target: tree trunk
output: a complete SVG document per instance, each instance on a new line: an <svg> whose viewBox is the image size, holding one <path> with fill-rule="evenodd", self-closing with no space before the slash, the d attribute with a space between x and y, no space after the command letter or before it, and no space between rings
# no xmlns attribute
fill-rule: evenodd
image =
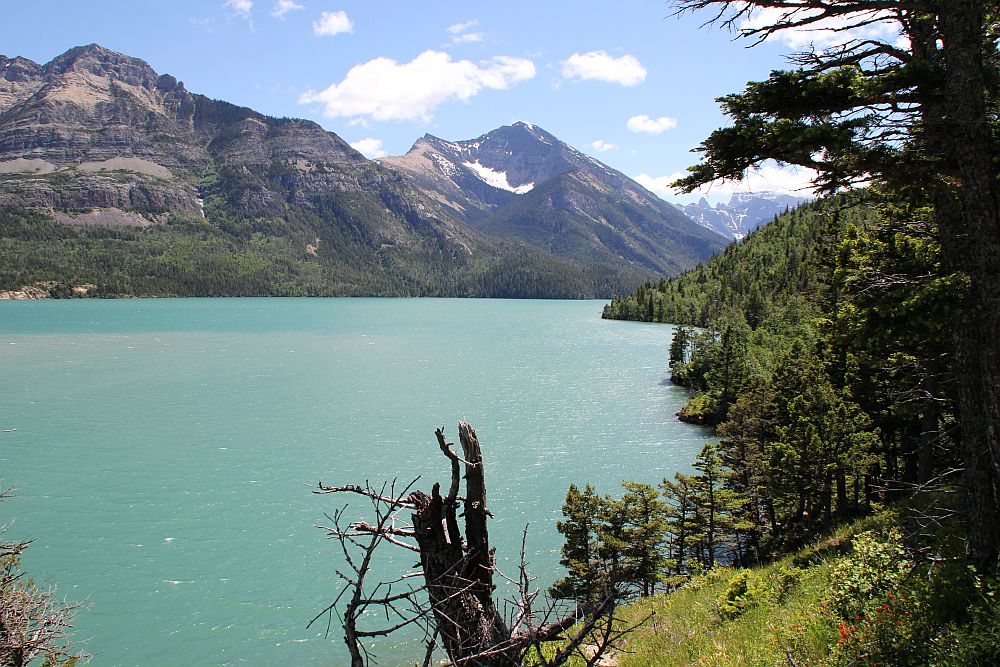
<svg viewBox="0 0 1000 667"><path fill-rule="evenodd" d="M440 447L452 462L451 488L447 497L440 496L440 485L435 484L431 496L416 491L411 498L417 506L413 518L416 539L419 546L424 577L440 637L449 658L454 662L470 667L515 667L519 664L516 651L520 647L510 642L510 634L493 600L493 555L490 549L486 520L488 513L483 463L478 440L473 429L463 421L459 429L465 464L466 494L464 503L465 525L468 545L464 548L456 517L457 495L459 484L459 460L445 441L441 429L437 433Z"/></svg>
<svg viewBox="0 0 1000 667"><path fill-rule="evenodd" d="M851 516L853 512L849 506L847 488L846 471L843 466L838 466L835 473L836 483L836 492L837 514L842 517Z"/></svg>
<svg viewBox="0 0 1000 667"><path fill-rule="evenodd" d="M934 465L933 448L938 436L939 422L939 410L935 394L937 386L935 376L937 372L936 363L930 367L928 377L923 387L928 396L923 402L923 409L921 415L921 429L917 462L917 482L924 485L934 477Z"/></svg>
<svg viewBox="0 0 1000 667"><path fill-rule="evenodd" d="M994 569L1000 548L1000 416L1000 224L995 157L992 136L992 123L987 111L984 48L992 48L983 37L984 0L941 0L939 14L945 69L945 121L928 132L937 132L946 156L955 167L957 183L946 193L939 187L938 212L946 270L966 272L970 280L970 310L956 325L955 338L958 399L968 501L969 555L976 566Z"/></svg>

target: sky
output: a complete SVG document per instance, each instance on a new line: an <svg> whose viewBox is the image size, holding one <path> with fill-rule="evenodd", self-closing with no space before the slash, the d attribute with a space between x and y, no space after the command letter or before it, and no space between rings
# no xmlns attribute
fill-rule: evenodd
<svg viewBox="0 0 1000 667"><path fill-rule="evenodd" d="M159 73L172 74L192 92L246 106L271 116L307 118L334 132L370 157L404 154L425 133L449 140L468 140L520 120L538 125L565 142L632 177L670 201L685 203L706 194L711 202L726 201L734 190L798 192L807 196L809 173L768 166L741 185L719 184L693 195L677 195L666 185L699 159L692 151L712 130L727 124L715 99L787 65L786 56L822 34L792 34L752 47L720 27L702 27L709 15L674 16L667 0L551 0L488 2L441 0L38 0L18 2L7 0L0 23L0 54L44 63L74 46L94 43L147 61Z"/></svg>

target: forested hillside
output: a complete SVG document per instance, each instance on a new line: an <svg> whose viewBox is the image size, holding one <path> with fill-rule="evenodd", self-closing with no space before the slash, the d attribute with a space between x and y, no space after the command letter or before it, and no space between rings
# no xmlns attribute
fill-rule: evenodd
<svg viewBox="0 0 1000 667"><path fill-rule="evenodd" d="M368 160L338 136L307 120L269 117L250 109L192 93L172 76L159 74L143 61L93 44L72 49L45 64L0 56L0 243L5 257L0 272L0 296L161 296L332 295L560 298L607 297L663 273L675 274L720 249L725 239L690 220L632 180L526 123L505 126L470 142L419 141L409 157L382 163ZM518 187L506 183L508 171Z"/></svg>
<svg viewBox="0 0 1000 667"><path fill-rule="evenodd" d="M326 224L320 216L306 211L291 211L283 221L219 214L211 219L172 215L165 222L143 227L122 225L65 225L38 211L0 209L0 251L5 259L0 268L0 290L41 283L52 297L70 297L87 288L86 296L329 296L352 295L383 296L437 296L578 298L598 293L605 281L623 285L637 278L627 268L617 272L590 270L527 247L498 243L489 251L475 255L430 243L379 250L356 242L357 232Z"/></svg>
<svg viewBox="0 0 1000 667"><path fill-rule="evenodd" d="M723 570L674 598L635 607L634 618L653 608L668 615L666 635L681 643L664 664L686 664L694 655L715 656L711 664L746 664L736 654L766 660L789 656L825 665L866 659L885 664L986 664L1000 652L1000 626L993 585L962 564L967 537L955 399L955 368L948 327L969 306L966 276L943 270L935 226L925 208L908 207L873 191L827 198L785 214L707 263L676 278L646 285L606 307L605 317L677 323L669 353L672 380L692 391L681 419L716 425L721 443L705 445L692 475L678 474L658 488L628 483L621 498L571 487L564 510L564 564L571 574L557 591L572 597L590 596L609 553L621 561L620 575L639 596L663 584L670 590L721 564L749 567L780 561L763 569ZM622 664L661 664L658 633L643 629L636 645L641 659L625 659ZM767 637L757 629L764 618L785 618L792 628L771 624ZM579 516L588 506L598 519L581 532ZM886 506L893 508L871 533L870 517ZM726 630L725 644L707 642L702 635ZM821 545L791 560L782 556L814 543ZM860 522L839 537L830 537L838 527ZM925 582L916 588L903 582L914 576Z"/></svg>
<svg viewBox="0 0 1000 667"><path fill-rule="evenodd" d="M694 269L674 278L664 278L656 283L646 283L629 295L616 297L604 309L604 318L652 322L664 322L704 327L717 320L728 310L739 310L751 328L755 329L787 308L821 302L830 283L834 249L839 240L849 227L863 227L873 221L875 213L858 194L833 197L803 205L750 233L746 239L732 243L722 252Z"/></svg>

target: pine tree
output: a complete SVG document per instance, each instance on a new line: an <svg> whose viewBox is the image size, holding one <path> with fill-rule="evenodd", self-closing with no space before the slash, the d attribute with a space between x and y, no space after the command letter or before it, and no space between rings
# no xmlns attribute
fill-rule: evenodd
<svg viewBox="0 0 1000 667"><path fill-rule="evenodd" d="M774 504L766 490L770 471L767 458L767 444L774 435L772 422L769 417L770 404L773 399L769 384L760 383L757 387L743 394L730 408L727 421L719 426L718 433L722 438L719 444L719 454L723 464L731 471L725 482L726 487L746 502L735 515L738 558L745 566L765 560L764 545L777 530Z"/></svg>
<svg viewBox="0 0 1000 667"><path fill-rule="evenodd" d="M732 126L714 131L700 146L705 158L678 184L689 191L719 179L737 179L766 159L813 168L819 171L819 184L829 191L865 181L912 202L930 205L939 234L945 273L967 276L970 308L951 323L957 370L957 393L967 494L971 561L982 568L995 569L1000 551L1000 393L1000 356L994 352L1000 336L1000 182L997 178L995 124L999 85L996 0L673 0L678 11L710 10L717 20L739 29L742 35L761 42L786 30L811 30L822 22L835 23L840 34L880 22L898 27L898 34L882 40L875 38L848 39L839 47L804 51L793 59L798 69L772 72L767 81L749 83L744 92L722 98L723 109L732 117ZM771 10L764 22L745 21L763 10Z"/></svg>
<svg viewBox="0 0 1000 667"><path fill-rule="evenodd" d="M557 530L566 538L561 550L562 557L559 563L568 570L568 575L552 586L549 593L554 597L574 599L583 602L597 602L602 595L606 583L601 579L602 569L599 562L599 535L603 501L588 483L581 492L575 484L570 484L562 511L567 520L557 522Z"/></svg>
<svg viewBox="0 0 1000 667"><path fill-rule="evenodd" d="M735 512L745 503L731 489L725 488L724 484L728 474L719 455L717 445L708 442L702 449L693 465L700 473L693 478L693 501L702 539L701 557L703 568L708 569L715 567L720 555L733 541L735 530Z"/></svg>
<svg viewBox="0 0 1000 667"><path fill-rule="evenodd" d="M668 556L667 565L672 568L674 575L669 581L674 584L679 584L695 570L693 561L694 545L701 539L696 518L694 481L692 477L681 473L676 473L674 480L664 479L660 487L666 503L668 546Z"/></svg>
<svg viewBox="0 0 1000 667"><path fill-rule="evenodd" d="M652 595L666 565L666 557L663 552L667 529L666 507L658 492L650 485L631 482L626 482L622 485L626 490L620 504L619 508L625 518L623 556L626 563L629 581L637 586L641 596L646 597Z"/></svg>

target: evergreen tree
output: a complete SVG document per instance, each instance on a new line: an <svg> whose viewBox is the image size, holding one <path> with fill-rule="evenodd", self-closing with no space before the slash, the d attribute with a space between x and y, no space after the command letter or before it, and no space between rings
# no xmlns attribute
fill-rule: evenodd
<svg viewBox="0 0 1000 667"><path fill-rule="evenodd" d="M667 580L675 584L679 584L694 571L693 554L693 547L701 538L698 527L695 503L694 481L692 477L681 473L676 473L674 480L664 479L660 487L665 500L667 521L666 528L668 539L668 556L667 565L673 570L674 578Z"/></svg>
<svg viewBox="0 0 1000 667"><path fill-rule="evenodd" d="M688 350L691 340L691 329L683 325L679 325L674 328L669 351L669 365L672 370L676 364L681 364L686 363L687 359Z"/></svg>
<svg viewBox="0 0 1000 667"><path fill-rule="evenodd" d="M623 554L627 567L627 580L637 586L641 596L646 597L652 595L656 585L661 579L666 563L666 557L663 550L667 530L666 507L658 492L651 485L628 482L623 484L626 491L618 507L625 519Z"/></svg>
<svg viewBox="0 0 1000 667"><path fill-rule="evenodd" d="M746 502L734 513L738 560L745 565L761 562L766 558L764 545L777 530L774 504L767 490L770 471L766 454L768 443L774 435L773 424L769 416L770 404L774 398L769 385L763 382L742 395L729 410L727 421L719 426L718 433L722 438L719 444L719 455L722 462L731 472L725 482L726 487Z"/></svg>
<svg viewBox="0 0 1000 667"><path fill-rule="evenodd" d="M993 351L1000 336L1000 182L997 178L995 135L996 102L999 98L996 0L674 0L677 11L710 9L717 19L740 28L742 35L762 41L785 30L805 30L833 21L841 33L877 22L894 24L899 34L889 39L847 39L839 48L811 49L795 57L799 69L773 72L767 81L749 83L744 92L722 98L723 109L733 118L732 126L714 131L700 146L705 158L679 184L688 191L719 179L737 179L766 159L818 169L820 185L830 191L866 180L900 197L930 206L940 235L944 271L967 276L971 308L951 323L957 369L957 392L965 466L971 560L981 567L994 569L1000 550L1000 418L1000 356ZM743 21L760 10L772 10L764 22Z"/></svg>
<svg viewBox="0 0 1000 667"><path fill-rule="evenodd" d="M700 473L693 477L693 502L696 514L696 519L700 527L702 565L706 570L715 567L720 555L732 542L735 531L735 512L745 503L733 491L723 486L728 475L719 455L717 445L709 443L703 447L693 465Z"/></svg>
<svg viewBox="0 0 1000 667"><path fill-rule="evenodd" d="M552 586L549 593L554 597L574 599L581 602L591 603L598 601L603 594L606 583L602 578L602 571L599 561L599 536L603 502L589 483L582 491L575 485L571 483L562 510L565 520L557 522L557 530L566 538L562 547L560 564L567 569L568 575Z"/></svg>

